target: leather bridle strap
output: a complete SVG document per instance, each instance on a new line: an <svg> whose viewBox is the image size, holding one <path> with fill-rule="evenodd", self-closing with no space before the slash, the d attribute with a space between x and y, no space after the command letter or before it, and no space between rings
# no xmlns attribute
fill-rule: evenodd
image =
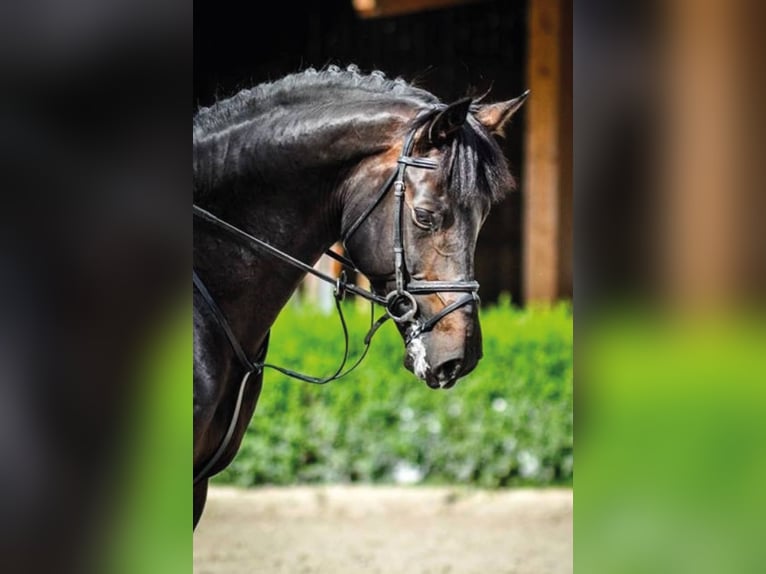
<svg viewBox="0 0 766 574"><path fill-rule="evenodd" d="M193 478L194 486L209 474L226 450L232 439L238 421L246 386L251 376L259 374L266 368L276 370L290 377L314 384L325 384L348 375L360 365L368 353L372 338L379 328L389 317L385 314L374 323L374 302L371 302L370 328L364 339L364 350L351 367L344 371L349 352L349 335L341 304L342 294L336 291L336 307L341 322L344 338L344 354L341 363L332 375L322 378L314 377L264 362L270 334L267 334L259 350L256 363L250 361L233 332L223 312L212 297L198 274L193 270L193 282L213 314L216 321L223 331L245 371L239 385L234 410L223 438L215 452L205 465Z"/></svg>
<svg viewBox="0 0 766 574"><path fill-rule="evenodd" d="M193 277L194 284L213 313L216 320L224 332L245 370L238 389L234 410L227 429L221 442L213 455L199 472L194 475L193 480L194 487L202 479L206 477L218 462L228 446L233 436L239 417L244 396L244 392L248 381L253 374L259 374L263 369L270 333L268 331L257 354L256 363L250 361L231 330L224 314L212 298L204 284L194 270Z"/></svg>
<svg viewBox="0 0 766 574"><path fill-rule="evenodd" d="M404 250L403 241L402 218L405 188L404 177L405 164L399 162L397 179L394 183L394 193L396 200L396 204L394 214L394 238L393 245L395 269L395 277L396 293L401 294L405 292L404 282Z"/></svg>
<svg viewBox="0 0 766 574"><path fill-rule="evenodd" d="M394 170L382 186L373 200L357 218L345 233L342 234L341 241L345 247L345 242L356 232L359 227L369 216L376 208L387 194L398 174L398 170Z"/></svg>
<svg viewBox="0 0 766 574"><path fill-rule="evenodd" d="M479 290L479 283L475 281L422 281L414 280L407 283L407 290L412 293L421 294L443 292L474 292Z"/></svg>
<svg viewBox="0 0 766 574"><path fill-rule="evenodd" d="M216 321L221 328L239 361L248 373L261 370L262 366L254 364L250 360L234 334L225 316L220 308L195 270L193 270L193 283L209 308L213 314Z"/></svg>
<svg viewBox="0 0 766 574"><path fill-rule="evenodd" d="M193 205L193 210L195 215L221 228L243 240L257 246L277 258L308 273L313 275L326 282L336 286L336 293L349 292L379 304L385 304L385 299L371 292L345 281L345 278L335 278L316 269L312 266L286 253L264 241L247 233L197 205Z"/></svg>
<svg viewBox="0 0 766 574"><path fill-rule="evenodd" d="M287 376L310 383L322 385L342 378L354 371L361 363L366 356L369 350L372 337L379 327L380 320L374 323L374 306L371 302L370 319L370 326L367 334L364 339L364 349L352 366L344 370L349 354L349 335L347 326L341 304L342 297L336 296L335 301L336 308L341 323L344 339L344 353L341 363L333 374L325 377L315 377L294 371L290 369L267 363L262 364L264 368L269 368L277 371Z"/></svg>
<svg viewBox="0 0 766 574"><path fill-rule="evenodd" d="M324 254L342 265L348 269L356 273L363 274L350 259L328 248L324 253Z"/></svg>
<svg viewBox="0 0 766 574"><path fill-rule="evenodd" d="M397 167L386 180L373 200L357 218L354 222L341 236L341 242L344 246L348 239L357 231L360 226L370 215L377 207L395 184L395 182L401 182L402 191L404 188L404 175L406 166L411 166L423 169L435 169L439 164L433 159L412 157L409 156L414 145L414 139L415 131L410 131L405 139L400 156L397 160Z"/></svg>
<svg viewBox="0 0 766 574"><path fill-rule="evenodd" d="M357 368L368 352L372 337L379 327L383 324L385 315L374 323L374 305L371 301L370 327L364 341L364 349L362 353L352 366L344 371L349 355L349 335L347 325L341 304L343 293L336 294L335 302L342 329L344 340L344 354L341 362L333 374L326 377L315 377L307 375L279 366L263 362L268 335L259 352L260 361L254 362L250 361L231 328L223 312L212 297L204 283L197 273L193 270L193 279L194 285L202 296L225 335L246 373L261 372L265 368L276 370L288 376L315 384L325 384L345 376Z"/></svg>
<svg viewBox="0 0 766 574"><path fill-rule="evenodd" d="M419 335L431 331L440 320L454 311L466 305L479 301L479 297L475 292L471 292L450 304L446 306L437 313L424 322L416 325L415 329L411 330L408 336L410 340Z"/></svg>
<svg viewBox="0 0 766 574"><path fill-rule="evenodd" d="M233 436L238 421L246 385L253 371L247 371L244 375L240 383L234 410L226 432L221 442L213 455L199 472L195 473L193 479L193 486L196 486L199 481L208 476L227 448Z"/></svg>

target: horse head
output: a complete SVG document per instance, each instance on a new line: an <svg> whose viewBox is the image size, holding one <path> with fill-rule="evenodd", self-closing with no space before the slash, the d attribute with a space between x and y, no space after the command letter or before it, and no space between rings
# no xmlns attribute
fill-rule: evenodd
<svg viewBox="0 0 766 574"><path fill-rule="evenodd" d="M347 251L358 267L369 278L374 291L387 300L389 315L395 320L406 347L404 366L432 388L449 388L475 368L482 355L482 340L478 312L478 285L474 280L474 255L479 232L493 202L499 200L514 183L495 137L502 136L508 121L528 97L526 93L517 98L494 104L480 104L468 98L418 114L405 123L392 127L391 146L360 164L345 191L350 199L343 214L343 236ZM377 196L370 195L375 188L384 190ZM386 193L386 187L392 184L395 193ZM397 177L392 181L385 178L392 173Z"/></svg>

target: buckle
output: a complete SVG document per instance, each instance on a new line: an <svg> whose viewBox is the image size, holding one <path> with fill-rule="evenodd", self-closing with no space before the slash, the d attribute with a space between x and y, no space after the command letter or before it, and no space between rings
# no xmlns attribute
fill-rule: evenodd
<svg viewBox="0 0 766 574"><path fill-rule="evenodd" d="M343 301L346 293L347 284L346 271L342 270L338 278L336 279L334 291L334 296L336 300Z"/></svg>
<svg viewBox="0 0 766 574"><path fill-rule="evenodd" d="M403 323L412 321L418 309L416 300L413 295L406 291L393 291L386 296L386 313L397 323Z"/></svg>

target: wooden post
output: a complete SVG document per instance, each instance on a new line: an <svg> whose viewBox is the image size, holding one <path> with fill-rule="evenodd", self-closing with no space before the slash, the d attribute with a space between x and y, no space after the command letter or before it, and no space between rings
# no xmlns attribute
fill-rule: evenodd
<svg viewBox="0 0 766 574"><path fill-rule="evenodd" d="M332 312L334 308L334 286L312 275L307 275L302 282L302 290L305 300L314 305L326 313ZM339 277L342 271L342 265L336 261L326 256L320 259L314 267L332 277ZM343 248L338 242L330 248L338 254L343 254Z"/></svg>
<svg viewBox="0 0 766 574"><path fill-rule="evenodd" d="M523 187L524 198L523 263L524 276L523 285L525 302L550 302L559 297L561 261L561 175L560 155L562 151L561 108L562 66L571 66L571 60L563 61L561 47L563 0L530 0L528 18L528 85L531 91L526 118L525 153Z"/></svg>
<svg viewBox="0 0 766 574"><path fill-rule="evenodd" d="M665 257L661 280L671 301L685 310L695 311L710 306L724 305L738 291L742 265L737 256L742 253L741 228L737 221L742 185L738 163L741 151L736 144L743 140L737 115L741 111L740 68L742 58L738 51L741 32L736 18L738 3L721 0L698 2L691 0L673 0L668 7L670 25L669 84L665 138L669 148L662 153L668 159L661 215L662 253Z"/></svg>

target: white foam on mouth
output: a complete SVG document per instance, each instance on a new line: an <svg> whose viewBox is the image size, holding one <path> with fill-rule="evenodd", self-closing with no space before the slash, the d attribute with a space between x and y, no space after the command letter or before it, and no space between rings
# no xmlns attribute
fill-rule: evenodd
<svg viewBox="0 0 766 574"><path fill-rule="evenodd" d="M408 347L408 352L413 361L413 370L416 376L417 376L421 379L425 379L427 373L430 368L426 360L426 350L421 338L417 337L412 339Z"/></svg>

